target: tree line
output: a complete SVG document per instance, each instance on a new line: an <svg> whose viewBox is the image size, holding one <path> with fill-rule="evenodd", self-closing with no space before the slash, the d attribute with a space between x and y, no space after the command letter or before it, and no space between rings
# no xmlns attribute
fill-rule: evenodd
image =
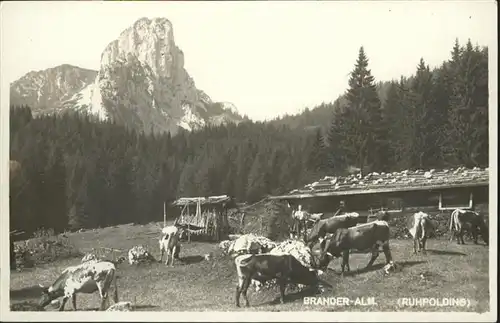
<svg viewBox="0 0 500 323"><path fill-rule="evenodd" d="M415 75L388 82L376 82L369 69L367 56L362 47L350 78L347 92L332 103L325 103L298 116L289 116L269 122L245 121L237 125L208 126L198 131L190 132L181 130L174 137L169 134L144 134L109 121L102 122L89 115L74 112L33 118L29 107L10 107L10 158L22 163L21 175L11 181L10 191L11 229L21 229L31 233L39 227L52 228L57 231L99 227L131 222L144 223L162 218L164 201L168 203L179 197L229 194L239 201L254 202L269 194L281 194L316 180L325 175L341 175L354 166L364 171L392 171L410 168L436 168L454 166L486 166L488 162L488 55L487 48L472 45L470 41L464 46L456 42L450 59L431 71L422 58L417 66Z"/></svg>

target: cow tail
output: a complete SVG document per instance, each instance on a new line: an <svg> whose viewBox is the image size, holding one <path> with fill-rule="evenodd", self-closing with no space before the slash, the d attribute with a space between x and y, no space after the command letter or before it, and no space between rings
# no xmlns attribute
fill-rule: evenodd
<svg viewBox="0 0 500 323"><path fill-rule="evenodd" d="M454 219L456 211L455 209L450 215L450 223L449 228L450 234L453 230L454 224Z"/></svg>
<svg viewBox="0 0 500 323"><path fill-rule="evenodd" d="M426 219L421 219L420 224L420 231L421 235L420 239L424 239L426 235L426 224L428 220Z"/></svg>

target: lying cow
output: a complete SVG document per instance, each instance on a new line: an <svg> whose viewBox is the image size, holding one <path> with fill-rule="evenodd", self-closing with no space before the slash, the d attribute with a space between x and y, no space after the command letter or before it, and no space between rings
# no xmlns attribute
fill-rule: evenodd
<svg viewBox="0 0 500 323"><path fill-rule="evenodd" d="M280 255L266 254L248 254L235 257L235 262L238 278L238 284L236 290L236 307L240 306L239 300L242 293L247 307L250 306L247 294L248 289L252 280L255 280L264 283L275 278L280 288L280 302L284 304L285 291L286 287L289 282L316 287L319 282L317 274L317 270L308 268L302 265L296 258L291 255L284 254Z"/></svg>
<svg viewBox="0 0 500 323"><path fill-rule="evenodd" d="M355 226L360 223L363 223L367 219L360 217L358 213L353 212L343 215L336 216L320 220L314 225L306 241L310 247L319 239L324 237L328 234L335 233L335 231L341 228L347 228Z"/></svg>
<svg viewBox="0 0 500 323"><path fill-rule="evenodd" d="M106 261L94 261L87 262L77 266L69 267L65 269L52 285L47 288L41 285L42 291L42 296L40 300L39 305L44 308L58 298L63 297L58 311L63 311L68 298L72 299L73 308L76 312L76 293L92 294L98 290L101 300L100 310L104 310L108 299L108 293L113 283L114 289L113 299L116 304L118 301L118 291L116 281L116 268L113 263Z"/></svg>
<svg viewBox="0 0 500 323"><path fill-rule="evenodd" d="M166 253L166 259L165 264L168 265L169 256L171 259L171 266L173 266L174 258L179 260L180 246L180 238L182 229L174 225L172 226L167 226L162 229L162 236L159 241L161 256L159 262L162 263L164 254Z"/></svg>
<svg viewBox="0 0 500 323"><path fill-rule="evenodd" d="M451 235L450 236L450 241L456 236L458 244L465 244L463 237L464 232L466 227L468 227L472 235L474 243L477 244L478 242L478 233L480 233L482 238L486 245L490 244L489 243L489 235L488 228L485 222L484 217L480 213L468 210L456 209L451 213L450 218L450 225L449 227Z"/></svg>
<svg viewBox="0 0 500 323"><path fill-rule="evenodd" d="M407 220L406 226L410 234L413 239L413 246L414 254L421 251L425 254L426 253L425 248L426 242L431 233L434 228L434 226L428 214L423 212L418 212L411 215L409 215L406 220Z"/></svg>
<svg viewBox="0 0 500 323"><path fill-rule="evenodd" d="M386 265L392 261L389 245L390 232L388 223L385 221L375 221L348 228L339 228L336 232L320 242L321 250L318 261L319 268L326 268L331 260L335 257L340 257L342 254L342 275L346 268L350 272L349 259L349 254L350 250L357 250L363 252L371 251L372 255L370 260L366 267L371 267L379 255L379 248L382 247L386 260Z"/></svg>

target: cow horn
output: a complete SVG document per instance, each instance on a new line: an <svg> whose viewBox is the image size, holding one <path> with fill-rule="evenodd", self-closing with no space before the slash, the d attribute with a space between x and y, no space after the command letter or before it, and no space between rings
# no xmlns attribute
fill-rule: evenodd
<svg viewBox="0 0 500 323"><path fill-rule="evenodd" d="M327 255L331 257L333 257L333 255L329 252L327 252Z"/></svg>
<svg viewBox="0 0 500 323"><path fill-rule="evenodd" d="M44 288L46 287L41 284L39 284L39 287L43 289L46 289Z"/></svg>

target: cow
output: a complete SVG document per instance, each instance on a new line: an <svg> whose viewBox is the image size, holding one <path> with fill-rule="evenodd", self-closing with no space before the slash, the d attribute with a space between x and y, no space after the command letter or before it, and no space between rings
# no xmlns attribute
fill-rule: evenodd
<svg viewBox="0 0 500 323"><path fill-rule="evenodd" d="M350 272L349 259L349 254L350 250L356 250L362 252L371 251L372 255L370 261L365 268L370 268L379 255L379 249L381 245L385 256L387 264L392 262L392 257L389 245L390 233L389 224L385 221L375 221L348 228L339 228L335 233L328 236L320 241L321 250L318 261L319 268L326 268L331 260L335 257L339 257L342 255L343 261L341 267L343 275L345 271L345 266Z"/></svg>
<svg viewBox="0 0 500 323"><path fill-rule="evenodd" d="M486 245L490 244L489 243L489 235L488 228L484 220L484 216L479 213L471 210L455 209L450 216L450 223L449 227L450 231L450 241L452 241L453 237L456 236L458 244L465 244L463 237L464 232L466 227L468 227L472 235L474 243L477 244L478 242L478 233L480 233L482 238Z"/></svg>
<svg viewBox="0 0 500 323"><path fill-rule="evenodd" d="M406 227L410 234L413 239L413 245L414 255L421 251L424 255L426 252L425 247L427 239L434 228L434 226L430 218L429 214L420 211L408 216L407 219Z"/></svg>
<svg viewBox="0 0 500 323"><path fill-rule="evenodd" d="M180 238L182 229L175 225L176 223L171 226L167 226L162 229L162 236L159 242L160 249L161 255L159 262L161 263L163 261L163 257L166 251L166 258L165 265L168 265L169 255L171 259L170 267L173 267L174 262L174 258L179 260L180 246Z"/></svg>
<svg viewBox="0 0 500 323"><path fill-rule="evenodd" d="M325 219L319 220L312 228L310 233L305 242L306 242L310 248L318 239L323 238L326 234L330 233L334 233L338 229L343 228L347 228L355 226L360 223L363 223L366 219L360 217L358 213L352 212L344 215L336 216Z"/></svg>
<svg viewBox="0 0 500 323"><path fill-rule="evenodd" d="M70 297L72 300L73 308L76 312L76 293L92 294L98 290L101 301L100 310L104 310L108 299L108 293L113 283L114 287L114 292L113 297L114 303L118 303L118 290L116 280L116 267L112 262L104 261L90 261L79 265L66 268L56 280L53 284L48 287L40 286L42 289L42 295L39 304L40 308L44 308L58 298L63 297L58 311L64 311L65 304Z"/></svg>
<svg viewBox="0 0 500 323"><path fill-rule="evenodd" d="M239 297L242 293L247 307L250 307L247 295L247 291L252 280L255 280L264 283L275 278L280 288L280 302L284 304L285 291L286 287L289 282L317 287L319 282L317 269L308 268L303 265L294 257L288 254L275 255L266 253L267 254L252 254L240 255L235 258L235 262L238 278L238 283L236 289L236 306L240 307Z"/></svg>

